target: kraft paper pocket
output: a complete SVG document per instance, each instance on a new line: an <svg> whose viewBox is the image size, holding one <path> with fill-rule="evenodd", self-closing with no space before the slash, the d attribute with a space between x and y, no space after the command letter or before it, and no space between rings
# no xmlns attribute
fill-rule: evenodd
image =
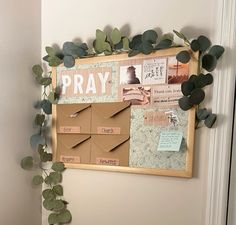
<svg viewBox="0 0 236 225"><path fill-rule="evenodd" d="M90 134L91 118L91 104L58 104L57 107L57 133L75 133Z"/></svg>
<svg viewBox="0 0 236 225"><path fill-rule="evenodd" d="M129 139L130 139L129 135L124 134L126 135L92 135L91 140L91 163L94 164L104 165L123 166L128 166L129 164Z"/></svg>
<svg viewBox="0 0 236 225"><path fill-rule="evenodd" d="M67 163L80 163L85 164L90 163L90 158L91 150L90 152L91 146L91 136L87 134L57 134L57 155L56 159L57 161L61 161Z"/></svg>
<svg viewBox="0 0 236 225"><path fill-rule="evenodd" d="M130 132L130 117L131 111L130 106L130 102L118 102L114 103L96 103L92 104L92 123L91 130L93 134L129 134Z"/></svg>

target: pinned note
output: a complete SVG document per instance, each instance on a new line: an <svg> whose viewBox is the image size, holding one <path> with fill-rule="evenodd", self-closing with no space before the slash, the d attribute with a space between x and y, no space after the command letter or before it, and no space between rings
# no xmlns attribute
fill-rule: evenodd
<svg viewBox="0 0 236 225"><path fill-rule="evenodd" d="M180 148L182 141L183 137L183 133L182 132L172 131L164 131L166 132L161 132L157 151L174 151L176 152L180 150Z"/></svg>

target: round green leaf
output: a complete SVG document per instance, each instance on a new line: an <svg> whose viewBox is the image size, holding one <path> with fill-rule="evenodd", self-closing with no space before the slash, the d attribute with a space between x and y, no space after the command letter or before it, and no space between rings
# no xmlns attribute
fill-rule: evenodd
<svg viewBox="0 0 236 225"><path fill-rule="evenodd" d="M44 182L48 185L51 185L53 182L53 180L51 176L48 176L46 177Z"/></svg>
<svg viewBox="0 0 236 225"><path fill-rule="evenodd" d="M184 50L184 51L179 52L176 56L176 59L180 62L185 64L189 62L191 58L189 51Z"/></svg>
<svg viewBox="0 0 236 225"><path fill-rule="evenodd" d="M57 67L58 66L62 63L62 61L59 57L55 56L49 56L48 58L49 66L53 67Z"/></svg>
<svg viewBox="0 0 236 225"><path fill-rule="evenodd" d="M59 196L63 196L63 187L60 185L55 185L52 190L53 190L54 193Z"/></svg>
<svg viewBox="0 0 236 225"><path fill-rule="evenodd" d="M106 34L102 31L98 29L96 31L96 40L103 42L105 42L106 38Z"/></svg>
<svg viewBox="0 0 236 225"><path fill-rule="evenodd" d="M193 105L197 104L197 105L201 103L204 99L205 97L205 93L202 89L198 88L194 90L193 90L189 98L190 98L190 100Z"/></svg>
<svg viewBox="0 0 236 225"><path fill-rule="evenodd" d="M171 40L173 43L174 37L175 36L171 33L169 33L162 35L161 40L161 41L164 40Z"/></svg>
<svg viewBox="0 0 236 225"><path fill-rule="evenodd" d="M48 222L50 225L54 224L58 224L60 222L58 218L58 214L56 213L51 213L48 218Z"/></svg>
<svg viewBox="0 0 236 225"><path fill-rule="evenodd" d="M70 223L72 219L72 216L69 210L64 210L58 214L58 219L59 223L63 223L61 224L66 223Z"/></svg>
<svg viewBox="0 0 236 225"><path fill-rule="evenodd" d="M50 115L52 112L52 105L50 101L46 99L44 99L41 103L41 108L43 109L44 113L47 113L45 114Z"/></svg>
<svg viewBox="0 0 236 225"><path fill-rule="evenodd" d="M122 38L123 46L124 51L125 50L129 50L129 39L127 37L123 37L125 38Z"/></svg>
<svg viewBox="0 0 236 225"><path fill-rule="evenodd" d="M129 57L133 57L139 54L141 52L138 50L130 50L128 55Z"/></svg>
<svg viewBox="0 0 236 225"><path fill-rule="evenodd" d="M142 35L136 35L136 37L135 35L129 45L130 49L134 50L138 50L140 45L142 44Z"/></svg>
<svg viewBox="0 0 236 225"><path fill-rule="evenodd" d="M53 170L57 172L61 172L65 170L65 166L63 162L55 162L54 164L53 162L52 169Z"/></svg>
<svg viewBox="0 0 236 225"><path fill-rule="evenodd" d="M202 59L202 67L208 71L208 72L212 72L216 67L217 63L217 58L214 56L210 54L205 54Z"/></svg>
<svg viewBox="0 0 236 225"><path fill-rule="evenodd" d="M117 50L121 50L123 47L123 42L121 40L118 44L114 45L114 49Z"/></svg>
<svg viewBox="0 0 236 225"><path fill-rule="evenodd" d="M97 40L95 40L94 43L94 50L99 54L103 52L104 52L105 48L105 41Z"/></svg>
<svg viewBox="0 0 236 225"><path fill-rule="evenodd" d="M63 59L64 65L66 68L72 68L75 64L75 58L74 57L70 55L66 55Z"/></svg>
<svg viewBox="0 0 236 225"><path fill-rule="evenodd" d="M30 139L30 143L32 148L37 148L39 144L44 145L45 145L45 137L44 137L39 134L36 134L32 135Z"/></svg>
<svg viewBox="0 0 236 225"><path fill-rule="evenodd" d="M54 206L54 201L56 200L52 200L46 199L43 201L43 205L45 209L49 210L53 210Z"/></svg>
<svg viewBox="0 0 236 225"><path fill-rule="evenodd" d="M212 127L214 124L217 118L216 114L211 114L205 119L204 123L208 128L212 128Z"/></svg>
<svg viewBox="0 0 236 225"><path fill-rule="evenodd" d="M34 185L41 185L44 181L43 177L41 175L38 175L34 176L32 181Z"/></svg>
<svg viewBox="0 0 236 225"><path fill-rule="evenodd" d="M182 96L184 97L180 98L178 102L181 109L185 111L186 111L192 108L193 106L192 102L190 101L189 97L185 96Z"/></svg>
<svg viewBox="0 0 236 225"><path fill-rule="evenodd" d="M193 40L190 45L191 49L195 52L200 50L200 45L198 41L199 40Z"/></svg>
<svg viewBox="0 0 236 225"><path fill-rule="evenodd" d="M72 42L65 42L63 45L63 54L66 56L73 56L73 58L77 58L80 54L80 50L79 46L78 46Z"/></svg>
<svg viewBox="0 0 236 225"><path fill-rule="evenodd" d="M107 42L104 42L104 51L105 55L111 55L112 53L111 45Z"/></svg>
<svg viewBox="0 0 236 225"><path fill-rule="evenodd" d="M45 115L43 114L37 114L35 118L35 124L39 126L42 126L45 120Z"/></svg>
<svg viewBox="0 0 236 225"><path fill-rule="evenodd" d="M144 32L142 36L142 41L144 42L148 42L152 44L155 44L157 40L158 35L157 34L155 30L148 30Z"/></svg>
<svg viewBox="0 0 236 225"><path fill-rule="evenodd" d="M199 36L197 40L199 44L199 50L203 52L205 52L211 45L211 44L210 40L206 37L202 35L200 36Z"/></svg>
<svg viewBox="0 0 236 225"><path fill-rule="evenodd" d="M37 82L41 85L46 86L50 85L52 83L52 79L49 77L40 77L42 78L37 79L39 78L36 78Z"/></svg>
<svg viewBox="0 0 236 225"><path fill-rule="evenodd" d="M61 210L65 209L65 205L63 201L61 200L54 200L53 203L53 210L56 211L61 211Z"/></svg>
<svg viewBox="0 0 236 225"><path fill-rule="evenodd" d="M193 82L189 81L184 81L181 85L181 90L183 94L183 95L187 96L190 95L193 90L194 90L195 86Z"/></svg>
<svg viewBox="0 0 236 225"><path fill-rule="evenodd" d="M33 72L36 76L41 77L43 73L43 69L42 69L41 65L34 65L32 68L32 69Z"/></svg>
<svg viewBox="0 0 236 225"><path fill-rule="evenodd" d="M42 193L43 198L49 200L53 200L57 197L56 196L53 190L49 189L45 189Z"/></svg>
<svg viewBox="0 0 236 225"><path fill-rule="evenodd" d="M162 40L155 46L155 50L158 50L170 48L172 44L172 40L168 39L164 39Z"/></svg>
<svg viewBox="0 0 236 225"><path fill-rule="evenodd" d="M33 168L33 157L29 156L25 157L21 160L21 167L26 170L29 170Z"/></svg>
<svg viewBox="0 0 236 225"><path fill-rule="evenodd" d="M52 183L57 184L61 182L62 181L62 177L61 173L57 172L51 172L49 176L51 179Z"/></svg>
<svg viewBox="0 0 236 225"><path fill-rule="evenodd" d="M152 53L153 49L153 47L151 43L149 42L143 42L140 46L139 50L144 54L147 55L151 53Z"/></svg>
<svg viewBox="0 0 236 225"><path fill-rule="evenodd" d="M195 81L196 88L197 87L202 88L213 83L213 78L212 74L209 73L205 75L201 73L200 75L199 73L199 75Z"/></svg>
<svg viewBox="0 0 236 225"><path fill-rule="evenodd" d="M55 52L54 48L50 47L47 46L45 49L48 55L51 56L55 56L56 54L56 50Z"/></svg>
<svg viewBox="0 0 236 225"><path fill-rule="evenodd" d="M196 115L197 115L197 119L200 120L205 120L209 115L210 114L206 108L202 108L204 109L198 109Z"/></svg>
<svg viewBox="0 0 236 225"><path fill-rule="evenodd" d="M111 35L111 40L114 45L118 44L121 40L121 32L116 28L112 30Z"/></svg>
<svg viewBox="0 0 236 225"><path fill-rule="evenodd" d="M222 56L225 50L222 46L218 45L213 45L215 46L212 46L209 52L209 54L213 55L214 56L218 59Z"/></svg>
<svg viewBox="0 0 236 225"><path fill-rule="evenodd" d="M52 161L52 154L50 153L48 153L44 151L40 153L40 160L43 162L47 162Z"/></svg>

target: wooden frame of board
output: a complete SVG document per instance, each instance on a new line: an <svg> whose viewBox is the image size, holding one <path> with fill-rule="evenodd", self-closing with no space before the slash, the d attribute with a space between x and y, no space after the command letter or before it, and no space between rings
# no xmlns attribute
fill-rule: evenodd
<svg viewBox="0 0 236 225"><path fill-rule="evenodd" d="M77 164L65 163L65 167L69 168L86 169L93 170L107 171L120 172L140 174L145 174L165 176L181 177L192 178L193 162L194 141L195 127L195 108L191 108L188 112L187 144L186 154L185 169L183 170L170 169L150 168L136 168L132 167L110 166L103 165L81 164ZM88 64L102 62L117 61L135 59L147 59L155 57L165 57L173 55L177 55L180 51L189 49L186 47L180 47L178 48L172 48L164 50L160 50L153 53L149 55L140 54L134 57L130 58L127 53L118 54L118 55L105 56L101 56L89 58L80 59L76 60L76 64ZM55 162L55 156L57 152L57 137L56 124L57 116L56 107L54 104L52 107L52 143L53 157ZM196 53L194 57L190 60L189 65L189 75L196 74L198 67L198 59L197 61L198 54ZM57 68L53 68L52 71L53 82L53 86L56 87L57 81L56 82L57 74Z"/></svg>

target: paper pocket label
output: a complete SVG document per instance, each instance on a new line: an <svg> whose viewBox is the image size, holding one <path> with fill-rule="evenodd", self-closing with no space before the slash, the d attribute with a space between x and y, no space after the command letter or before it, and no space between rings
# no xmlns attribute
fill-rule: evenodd
<svg viewBox="0 0 236 225"><path fill-rule="evenodd" d="M105 158L96 158L96 164L101 165L115 166L119 166L119 159Z"/></svg>
<svg viewBox="0 0 236 225"><path fill-rule="evenodd" d="M81 133L80 127L70 126L62 126L59 128L59 132L62 133Z"/></svg>
<svg viewBox="0 0 236 225"><path fill-rule="evenodd" d="M60 161L66 163L80 163L80 157L76 156L60 156Z"/></svg>
<svg viewBox="0 0 236 225"><path fill-rule="evenodd" d="M119 127L97 127L97 133L100 134L120 134L121 132L121 128Z"/></svg>

